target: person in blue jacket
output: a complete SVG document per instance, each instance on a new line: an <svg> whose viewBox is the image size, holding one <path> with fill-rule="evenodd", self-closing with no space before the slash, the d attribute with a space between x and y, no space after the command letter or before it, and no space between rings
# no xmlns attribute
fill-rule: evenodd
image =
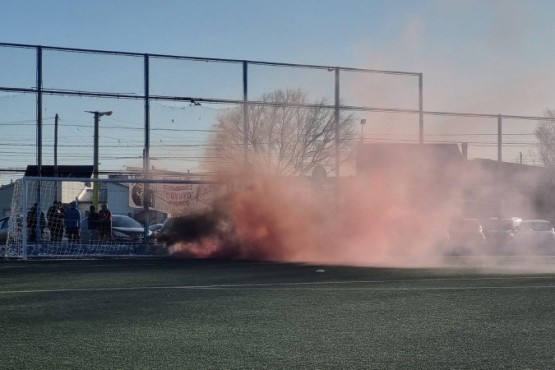
<svg viewBox="0 0 555 370"><path fill-rule="evenodd" d="M77 203L73 200L70 204L70 206L65 213L65 223L66 231L68 238L69 242L76 241L80 241L80 233L81 213L77 207Z"/></svg>

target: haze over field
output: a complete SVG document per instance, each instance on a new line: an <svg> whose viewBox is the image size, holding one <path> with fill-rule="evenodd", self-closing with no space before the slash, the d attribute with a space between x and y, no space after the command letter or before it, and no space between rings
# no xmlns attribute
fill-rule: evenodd
<svg viewBox="0 0 555 370"><path fill-rule="evenodd" d="M223 258L369 266L415 267L448 266L453 264L453 247L447 239L451 227L462 227L460 221L468 210L464 209L463 195L468 185L492 177L482 168L445 167L443 159L429 156L427 161L399 163L395 168L381 167L369 173L343 179L337 194L332 186L325 189L310 177L278 177L231 168L215 180L232 184L215 199L213 209L192 213L174 219L166 240L171 244L170 251L173 256L200 258ZM503 269L508 271L539 270L551 269L539 258L529 256L540 255L532 246L520 245L495 250L481 244L471 244L462 255L467 256L457 261L476 267ZM525 215L535 214L534 199L524 194L511 202ZM406 154L397 152L398 158L406 158ZM229 173L235 174L231 183ZM483 196L490 200L490 193ZM529 183L532 188L538 184ZM493 205L498 199L491 199Z"/></svg>
<svg viewBox="0 0 555 370"><path fill-rule="evenodd" d="M413 73L410 77L396 73L381 75L341 72L341 100L346 105L414 111L419 108L418 73L423 77L423 99L425 143L469 143L469 158L497 159L497 114L540 117L555 105L555 53L553 49L555 4L551 1L403 0L347 0L213 1L207 2L168 0L155 5L148 1L118 2L103 0L92 2L30 0L3 4L4 21L0 25L1 42L184 56L360 68ZM461 217L461 188L436 184L433 176L416 188L407 173L441 166L432 159L397 166L399 176L389 173L342 180L338 191L314 188L307 179L267 177L242 167L239 156L229 169L242 176L214 206L214 211L183 220L184 225L195 223L194 233L174 236L183 243L172 248L177 252L190 255L376 265L424 265L436 262L438 247L451 220ZM0 136L4 138L0 151L0 185L20 176L23 167L36 162L40 154L44 164L53 164L54 116L60 114L60 164L92 164L92 116L87 111L114 111L113 115L102 118L100 134L100 169L107 174L142 166L145 146L145 102L129 99L58 96L45 96L42 114L45 125L43 153L37 152L36 95L28 92L12 92L10 88L30 89L37 81L34 49L7 47L0 50L0 67L7 72L0 76L0 112ZM239 100L237 104L152 99L148 118L151 129L150 165L165 170L196 173L206 169L210 137L221 113L240 111L244 90L241 63L175 62L153 57L150 81L153 94ZM145 89L142 58L49 50L44 53L44 86L62 91L110 92L141 96ZM334 102L334 68L300 69L250 64L248 72L248 96L251 100L279 89L300 89L307 92L306 101ZM345 140L362 141L414 143L418 138L418 115L352 109L353 130L345 134ZM503 161L540 165L534 133L538 121L505 117L503 123ZM504 216L538 217L531 194L523 194L518 211ZM481 169L464 170L464 182L479 182L484 175ZM435 115L431 112L484 113L489 117ZM217 170L210 179L219 181L228 176ZM456 180L456 174L442 170L442 176ZM275 166L260 159L258 168ZM495 190L487 189L485 197L495 197ZM345 177L355 174L344 170Z"/></svg>

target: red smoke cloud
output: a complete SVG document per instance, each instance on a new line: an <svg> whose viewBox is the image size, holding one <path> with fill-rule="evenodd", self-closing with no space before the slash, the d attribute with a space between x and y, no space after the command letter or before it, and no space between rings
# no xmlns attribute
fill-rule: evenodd
<svg viewBox="0 0 555 370"><path fill-rule="evenodd" d="M446 222L445 207L438 206L423 208L421 204L424 195L414 193L414 189L403 182L402 178L393 179L378 175L367 178L343 178L338 185L335 179L328 179L329 186L322 189L309 178L291 177L273 177L249 173L239 178L223 197L216 199L214 209L207 218L207 213L188 216L190 220L205 217L209 222L201 223L201 227L210 230L197 237L182 237L177 233L171 252L176 255L201 258L218 257L244 259L365 265L395 264L399 265L416 264L423 258L433 256L435 246L445 234ZM180 225L184 230L191 227L191 222Z"/></svg>
<svg viewBox="0 0 555 370"><path fill-rule="evenodd" d="M446 261L444 256L450 252L447 239L450 223L461 219L464 212L476 211L465 207L463 200L468 189L484 191L477 199L498 200L508 183L510 197L505 197L505 210L489 204L487 218L498 212L505 213L504 217L511 216L515 205L521 214L534 216L534 209L531 204L535 192L531 175L514 177L528 180L517 186L516 182L502 177L516 173L511 167L505 175L461 158L446 162L444 154L415 147L395 148L386 156L374 155L366 172L362 159L358 176L326 179L322 184L309 177L283 177L236 171L233 180L221 177L216 178L225 188L214 201L212 210L177 218L168 241L172 255L197 258L223 258L352 265L409 267L436 266ZM471 252L477 256L476 266L492 266L498 262L482 245L476 245ZM520 196L514 191L520 186L529 188L531 193ZM517 254L531 254L525 245ZM504 185L493 187L498 193L490 193L494 183ZM415 154L424 150L424 154Z"/></svg>

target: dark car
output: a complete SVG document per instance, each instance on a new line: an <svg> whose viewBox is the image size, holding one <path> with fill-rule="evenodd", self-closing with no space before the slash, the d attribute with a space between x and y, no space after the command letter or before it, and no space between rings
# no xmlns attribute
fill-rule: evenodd
<svg viewBox="0 0 555 370"><path fill-rule="evenodd" d="M555 230L550 221L538 219L534 219L532 220L525 220L520 224L518 232L515 237L516 243L520 251L529 253L538 252L548 253L550 254L555 252Z"/></svg>
<svg viewBox="0 0 555 370"><path fill-rule="evenodd" d="M9 223L9 217L4 217L0 219L0 244L5 244L7 239Z"/></svg>
<svg viewBox="0 0 555 370"><path fill-rule="evenodd" d="M165 223L155 223L157 224L152 224L149 226L149 230L153 232L153 234L155 234L159 233L162 228L163 228L164 224Z"/></svg>
<svg viewBox="0 0 555 370"><path fill-rule="evenodd" d="M0 245L5 244L7 240L10 220L10 216L5 216L7 217L0 218ZM23 223L20 215L18 218L17 227L12 235L12 242L14 238L21 240L22 236ZM50 232L47 228L43 228L41 236L41 241L50 241Z"/></svg>
<svg viewBox="0 0 555 370"><path fill-rule="evenodd" d="M523 220L517 217L513 217L511 218L492 218L486 222L484 232L486 239L487 245L495 251L499 251L503 250L508 251L515 246L515 236L522 221Z"/></svg>
<svg viewBox="0 0 555 370"><path fill-rule="evenodd" d="M155 231L153 233L153 239L155 239L156 244L160 245L161 246L167 246L168 238L168 233L170 233L172 229L172 225L174 224L175 220L175 218L168 218L163 222L162 226Z"/></svg>
<svg viewBox="0 0 555 370"><path fill-rule="evenodd" d="M449 229L449 243L452 249L457 252L478 252L481 247L485 244L486 238L484 234L482 225L478 219L465 218L452 222Z"/></svg>
<svg viewBox="0 0 555 370"><path fill-rule="evenodd" d="M124 215L112 214L112 240L118 242L131 242L135 243L144 241L144 226L134 219L128 216ZM88 229L88 218L84 218L81 222L81 241L90 241L90 233ZM152 231L148 230L148 237L150 238L152 234Z"/></svg>
<svg viewBox="0 0 555 370"><path fill-rule="evenodd" d="M149 226L149 230L152 232L152 236L151 239L155 242L157 242L158 237L164 226L164 223L157 223Z"/></svg>

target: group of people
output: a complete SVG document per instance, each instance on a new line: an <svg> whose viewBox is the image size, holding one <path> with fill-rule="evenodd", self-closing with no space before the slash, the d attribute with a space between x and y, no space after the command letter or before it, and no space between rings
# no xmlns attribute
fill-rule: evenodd
<svg viewBox="0 0 555 370"><path fill-rule="evenodd" d="M98 212L96 212L96 208L93 204L90 207L88 218L88 228L90 235L90 240L102 240L104 241L112 239L112 215L106 203L101 205L101 210Z"/></svg>
<svg viewBox="0 0 555 370"><path fill-rule="evenodd" d="M69 242L81 241L81 212L77 207L77 203L73 200L67 209L63 207L62 203L58 201L54 201L47 211L46 219L42 210L39 217L37 202L32 206L27 215L27 222L29 242L37 242L37 230L40 230L41 234L47 224L50 231L50 237L52 242L61 242L65 231ZM97 213L94 205L90 206L87 220L90 240L112 240L112 214L106 203L101 205L101 210Z"/></svg>

